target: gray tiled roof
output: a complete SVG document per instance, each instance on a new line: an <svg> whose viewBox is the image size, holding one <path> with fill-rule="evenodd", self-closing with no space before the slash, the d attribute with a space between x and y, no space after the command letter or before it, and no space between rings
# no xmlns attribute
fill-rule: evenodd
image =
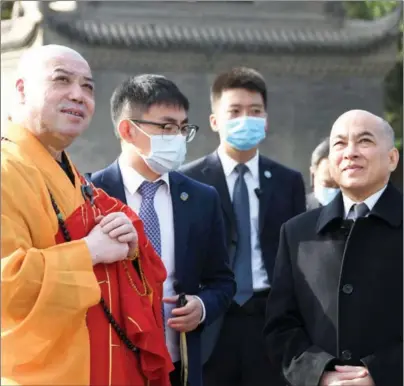
<svg viewBox="0 0 404 386"><path fill-rule="evenodd" d="M341 28L317 28L313 25L302 28L289 28L267 25L254 26L226 25L194 24L167 24L161 21L146 23L141 21L127 22L112 22L79 18L72 18L60 17L56 13L49 13L46 19L49 27L73 40L92 45L105 46L112 46L116 48L127 48L165 50L177 50L215 51L220 50L243 52L304 52L311 51L334 52L353 52L370 50L398 35L398 22L400 15L396 12L376 21L347 21L345 26Z"/></svg>

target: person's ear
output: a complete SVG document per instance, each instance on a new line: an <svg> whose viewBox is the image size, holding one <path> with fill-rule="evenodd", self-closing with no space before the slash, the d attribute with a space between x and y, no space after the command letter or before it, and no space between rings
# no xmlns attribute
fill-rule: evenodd
<svg viewBox="0 0 404 386"><path fill-rule="evenodd" d="M209 118L210 122L210 124L212 131L216 132L220 131L219 130L217 123L216 115L213 113L212 113Z"/></svg>
<svg viewBox="0 0 404 386"><path fill-rule="evenodd" d="M394 172L397 167L399 160L400 156L399 155L399 151L395 147L391 149L389 153L389 169L390 173Z"/></svg>
<svg viewBox="0 0 404 386"><path fill-rule="evenodd" d="M127 142L132 143L136 135L136 131L134 130L130 121L126 119L122 119L118 124L117 129L117 133L118 133L121 140Z"/></svg>
<svg viewBox="0 0 404 386"><path fill-rule="evenodd" d="M310 166L310 185L312 189L314 186L314 180L315 168L312 166Z"/></svg>

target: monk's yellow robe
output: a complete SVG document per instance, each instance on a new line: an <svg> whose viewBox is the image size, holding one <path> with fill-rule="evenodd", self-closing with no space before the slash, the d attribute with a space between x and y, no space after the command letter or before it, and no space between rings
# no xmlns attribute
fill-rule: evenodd
<svg viewBox="0 0 404 386"><path fill-rule="evenodd" d="M5 134L9 141L1 142L1 301L1 368L2 384L37 385L111 385L120 384L164 386L169 384L168 373L173 369L164 345L164 335L160 336L157 328L162 329L162 321L153 315L160 307L156 298L154 310L148 312L144 298L135 298L128 283L121 294L118 283L125 283L121 267L114 264L93 266L91 255L84 240L58 243L56 235L62 236L50 197L50 191L64 219L68 219L74 213L81 215L73 218L71 232L82 236L80 232L88 232L91 228L89 214L95 210L83 198L79 175L73 170L77 182L75 187L62 169L35 137L25 129L10 124ZM135 343L145 350L145 355L139 360L124 346L110 326L99 305L101 292L104 299L118 303L125 300L116 317L121 323L133 303L138 308L133 315L144 314L148 319L129 322L129 329L138 328L131 333ZM141 232L141 228L136 227L142 244L141 251L145 251L143 244L149 244ZM106 200L111 199L101 191L97 195ZM146 381L144 374L148 375L154 382ZM143 370L137 373L137 366ZM86 224L81 224L82 216ZM92 320L86 320L91 314ZM114 354L118 360L113 361Z"/></svg>

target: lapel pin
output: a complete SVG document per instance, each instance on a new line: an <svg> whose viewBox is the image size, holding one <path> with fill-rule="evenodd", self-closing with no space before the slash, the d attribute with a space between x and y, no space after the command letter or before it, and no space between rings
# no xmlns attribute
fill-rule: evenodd
<svg viewBox="0 0 404 386"><path fill-rule="evenodd" d="M180 197L182 201L186 201L189 197L188 193L184 192L182 192L180 196Z"/></svg>
<svg viewBox="0 0 404 386"><path fill-rule="evenodd" d="M264 173L264 176L268 179L272 177L272 175L270 171L268 170L267 169Z"/></svg>

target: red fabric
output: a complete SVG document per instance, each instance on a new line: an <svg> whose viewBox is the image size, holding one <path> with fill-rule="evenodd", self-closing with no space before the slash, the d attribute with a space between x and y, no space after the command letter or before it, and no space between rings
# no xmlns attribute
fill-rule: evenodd
<svg viewBox="0 0 404 386"><path fill-rule="evenodd" d="M91 385L170 386L169 373L174 369L165 344L163 324L161 310L162 286L166 276L166 270L145 235L142 222L130 208L119 201L109 196L103 191L93 187L94 193L94 206L90 204L88 200L71 215L65 222L73 241L85 237L94 226L96 217L113 212L124 212L132 221L138 233L141 264L147 281L153 292L152 296L139 296L131 285L124 269L123 262L108 264L99 264L94 267L94 271L100 285L102 296L117 321L128 337L140 350L140 359L124 345L108 321L101 306L97 305L89 309L87 316L87 323L90 339L91 365L90 377ZM126 265L133 281L141 293L143 289L141 280L131 262L127 261ZM65 242L60 229L55 239L59 243Z"/></svg>

